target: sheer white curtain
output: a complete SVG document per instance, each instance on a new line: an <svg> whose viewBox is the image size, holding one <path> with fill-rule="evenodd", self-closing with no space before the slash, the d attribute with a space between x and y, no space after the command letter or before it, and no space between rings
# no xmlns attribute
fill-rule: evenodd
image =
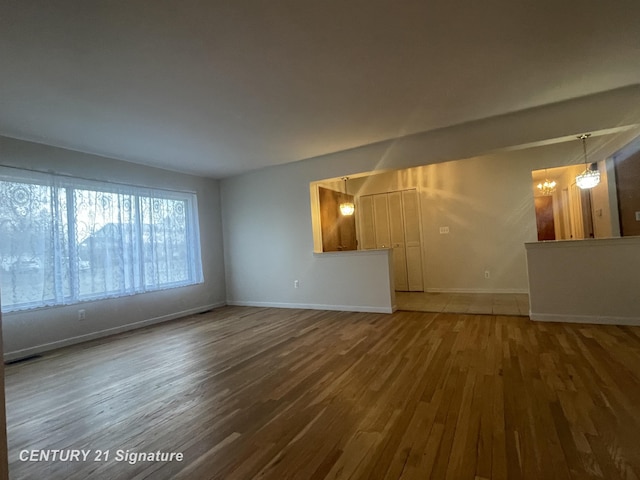
<svg viewBox="0 0 640 480"><path fill-rule="evenodd" d="M125 295L202 282L196 199L194 194L91 181L3 168L0 172L0 246L2 305L4 311L72 303L79 301Z"/></svg>
<svg viewBox="0 0 640 480"><path fill-rule="evenodd" d="M54 253L60 248L59 243L68 243L64 231L59 230L60 222L58 198L55 194L52 177L38 175L34 176L37 184L25 177L19 174L13 182L0 179L0 249L2 305L20 305L26 307L54 304L70 290L64 288L64 279L68 279L68 268L64 268Z"/></svg>

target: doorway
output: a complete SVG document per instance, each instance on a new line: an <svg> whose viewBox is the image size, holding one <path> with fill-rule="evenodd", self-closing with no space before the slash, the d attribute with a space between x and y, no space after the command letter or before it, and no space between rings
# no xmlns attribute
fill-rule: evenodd
<svg viewBox="0 0 640 480"><path fill-rule="evenodd" d="M538 241L543 241L556 240L553 204L553 196L538 196L534 199L538 239Z"/></svg>

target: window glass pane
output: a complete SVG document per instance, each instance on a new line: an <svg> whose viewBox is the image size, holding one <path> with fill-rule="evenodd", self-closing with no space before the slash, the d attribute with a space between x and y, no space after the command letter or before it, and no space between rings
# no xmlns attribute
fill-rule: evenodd
<svg viewBox="0 0 640 480"><path fill-rule="evenodd" d="M77 248L77 258L74 263L78 273L78 290L80 298L91 297L103 294L134 292L137 258L137 239L135 226L136 210L135 195L77 189L73 191L74 199L75 241Z"/></svg>
<svg viewBox="0 0 640 480"><path fill-rule="evenodd" d="M62 301L62 297L70 294L68 268L68 258L54 254L57 244L63 245L67 240L64 225L60 224L58 212L65 209L64 198L54 194L54 190L49 186L16 182L0 181L0 270L3 309L57 304Z"/></svg>
<svg viewBox="0 0 640 480"><path fill-rule="evenodd" d="M144 188L103 183L35 173L0 168L0 279L2 291L2 311L9 311L46 306L68 304L84 300L126 295L201 282L202 276L197 218L197 200L194 194L152 190Z"/></svg>
<svg viewBox="0 0 640 480"><path fill-rule="evenodd" d="M149 197L143 197L139 200L143 225L143 248L142 252L144 263L145 286L151 288L176 283L184 282L189 280L189 253L186 226L186 209L184 200L165 199Z"/></svg>

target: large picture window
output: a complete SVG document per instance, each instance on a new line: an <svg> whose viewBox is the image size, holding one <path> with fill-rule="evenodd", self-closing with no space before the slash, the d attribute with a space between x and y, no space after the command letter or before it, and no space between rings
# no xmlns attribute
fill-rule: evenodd
<svg viewBox="0 0 640 480"><path fill-rule="evenodd" d="M202 277L196 194L90 181L0 167L0 273L2 297L2 310L6 312L48 306L68 304L89 300L127 295L203 282Z"/></svg>

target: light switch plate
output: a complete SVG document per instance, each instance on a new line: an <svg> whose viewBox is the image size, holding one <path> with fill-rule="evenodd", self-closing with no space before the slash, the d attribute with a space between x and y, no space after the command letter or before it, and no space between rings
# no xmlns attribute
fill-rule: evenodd
<svg viewBox="0 0 640 480"><path fill-rule="evenodd" d="M636 221L640 221L640 211L636 211L635 213L635 217Z"/></svg>
<svg viewBox="0 0 640 480"><path fill-rule="evenodd" d="M441 226L439 230L440 234L448 234L449 232L449 227L447 226Z"/></svg>

